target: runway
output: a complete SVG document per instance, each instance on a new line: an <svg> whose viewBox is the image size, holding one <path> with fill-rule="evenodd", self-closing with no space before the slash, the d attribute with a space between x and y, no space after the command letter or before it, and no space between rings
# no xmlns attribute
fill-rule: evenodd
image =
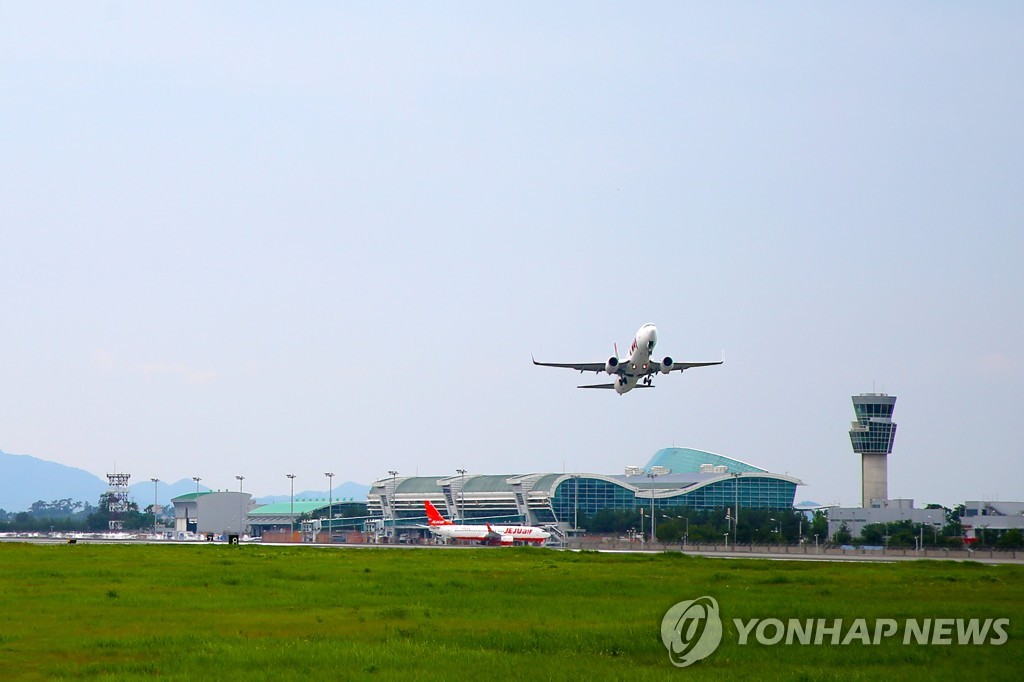
<svg viewBox="0 0 1024 682"><path fill-rule="evenodd" d="M614 553L628 554L677 553L715 559L748 559L778 561L807 561L837 563L892 563L914 561L939 561L974 562L992 565L1024 565L1024 551L1002 552L984 550L971 552L927 550L919 553L912 550L873 550L830 548L807 548L806 552L797 550L802 548L773 548L767 551L760 551L756 548L742 548L738 551L726 549L691 547L682 550L678 546L665 548L615 547L547 547L555 551ZM0 536L0 542L19 542L50 545L71 544L154 544L182 546L225 546L230 543L222 541L185 541L144 538L65 537L37 536L6 536ZM255 546L300 547L326 550L349 549L432 550L447 550L454 551L480 548L475 545L344 543L272 543L243 541L239 547ZM507 548L489 547L497 552Z"/></svg>

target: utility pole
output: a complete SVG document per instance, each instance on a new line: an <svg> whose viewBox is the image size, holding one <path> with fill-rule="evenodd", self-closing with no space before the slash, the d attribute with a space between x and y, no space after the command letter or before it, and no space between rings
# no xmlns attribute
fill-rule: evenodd
<svg viewBox="0 0 1024 682"><path fill-rule="evenodd" d="M654 492L654 480L659 474L652 472L646 475L651 479L651 526L652 544L656 539L655 535L656 525L655 503Z"/></svg>
<svg viewBox="0 0 1024 682"><path fill-rule="evenodd" d="M158 497L157 490L158 478L150 478L151 482L153 482L154 486L154 498L153 509L152 507L154 521L153 526L153 532L156 536L157 528L157 501Z"/></svg>
<svg viewBox="0 0 1024 682"><path fill-rule="evenodd" d="M397 484L396 477L399 472L396 470L388 470L392 478L392 484L391 493L389 497L391 509L392 525L392 532L391 537L394 537L394 530L396 523L397 510L396 499L396 494Z"/></svg>
<svg viewBox="0 0 1024 682"><path fill-rule="evenodd" d="M290 479L291 492L290 495L290 531L289 542L291 541L294 534L294 480L296 476L290 473L285 475Z"/></svg>
<svg viewBox="0 0 1024 682"><path fill-rule="evenodd" d="M464 478L467 470L463 468L459 468L455 471L460 474L459 506L458 507L460 520L465 524L464 509Z"/></svg>
<svg viewBox="0 0 1024 682"><path fill-rule="evenodd" d="M574 531L578 531L578 481L580 476L577 474L573 474L572 477L574 480L574 520L573 527Z"/></svg>
<svg viewBox="0 0 1024 682"><path fill-rule="evenodd" d="M735 550L738 539L738 522L739 516L738 491L739 479L741 475L739 472L732 473L734 485L734 503L733 516L734 532L733 545Z"/></svg>
<svg viewBox="0 0 1024 682"><path fill-rule="evenodd" d="M244 523L243 494L244 496L242 485L245 477L242 475L236 475L235 477L239 482L239 491L240 495L239 502L239 526L238 531L240 540L243 533L245 525Z"/></svg>
<svg viewBox="0 0 1024 682"><path fill-rule="evenodd" d="M325 472L325 476L329 478L329 508L328 531L328 537L331 538L331 530L333 518L333 478L335 474L332 472Z"/></svg>

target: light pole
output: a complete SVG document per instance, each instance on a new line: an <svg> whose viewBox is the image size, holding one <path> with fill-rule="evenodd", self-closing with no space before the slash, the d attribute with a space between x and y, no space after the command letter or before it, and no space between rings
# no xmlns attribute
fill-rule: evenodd
<svg viewBox="0 0 1024 682"><path fill-rule="evenodd" d="M642 506L639 508L640 516L640 538L642 544L644 541L644 510Z"/></svg>
<svg viewBox="0 0 1024 682"><path fill-rule="evenodd" d="M239 482L239 491L240 495L239 502L239 536L241 536L244 530L243 494L242 483L245 477L242 475L236 475L235 477Z"/></svg>
<svg viewBox="0 0 1024 682"><path fill-rule="evenodd" d="M778 522L778 527L777 531L778 535L778 541L780 545L783 543L783 538L781 528L781 519L770 518L770 522Z"/></svg>
<svg viewBox="0 0 1024 682"><path fill-rule="evenodd" d="M738 519L739 515L738 498L738 482L741 475L739 472L732 473L734 485L734 508L733 512L734 538L733 546L736 546L738 539Z"/></svg>
<svg viewBox="0 0 1024 682"><path fill-rule="evenodd" d="M464 479L467 469L459 468L455 471L460 474L459 506L459 513L460 519L464 522Z"/></svg>
<svg viewBox="0 0 1024 682"><path fill-rule="evenodd" d="M574 522L573 527L574 531L578 531L578 482L579 478L580 478L578 474L574 474L571 476L574 480Z"/></svg>
<svg viewBox="0 0 1024 682"><path fill-rule="evenodd" d="M294 480L296 476L290 473L285 475L290 479L291 492L290 495L290 532L289 541L291 541L294 533Z"/></svg>
<svg viewBox="0 0 1024 682"><path fill-rule="evenodd" d="M656 539L655 533L656 527L655 502L654 493L654 481L658 474L653 472L646 475L651 479L651 526L652 544Z"/></svg>
<svg viewBox="0 0 1024 682"><path fill-rule="evenodd" d="M392 537L394 533L395 519L397 510L396 499L396 490L397 486L396 481L396 477L399 472L395 470L388 470L392 478L392 486L391 490L390 501L392 520Z"/></svg>
<svg viewBox="0 0 1024 682"><path fill-rule="evenodd" d="M154 501L152 511L153 509L153 519L154 517L153 532L155 536L157 529L157 522L156 518L157 512L157 485L160 479L156 478L150 478L151 482L153 482L154 486Z"/></svg>
<svg viewBox="0 0 1024 682"><path fill-rule="evenodd" d="M329 508L328 531L328 535L330 536L333 517L333 478L335 474L332 472L325 472L325 476L329 478Z"/></svg>
<svg viewBox="0 0 1024 682"><path fill-rule="evenodd" d="M199 487L200 477L196 476L192 477L192 479L196 484L196 498L195 502L196 506L196 533L200 532L199 531L198 522L198 505ZM187 527L187 518L186 519L186 529ZM185 515L187 516L187 511Z"/></svg>

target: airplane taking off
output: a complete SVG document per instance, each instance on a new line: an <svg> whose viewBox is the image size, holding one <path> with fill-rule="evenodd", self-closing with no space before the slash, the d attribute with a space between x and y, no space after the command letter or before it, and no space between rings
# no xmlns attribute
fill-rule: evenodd
<svg viewBox="0 0 1024 682"><path fill-rule="evenodd" d="M519 541L523 542L542 543L550 537L550 533L538 527L501 525L494 526L490 524L480 525L462 525L446 520L428 499L424 503L431 531L438 536L445 538L480 541L507 546Z"/></svg>
<svg viewBox="0 0 1024 682"><path fill-rule="evenodd" d="M655 324L647 323L637 331L631 347L629 356L620 360L617 352L604 363L549 363L533 361L534 365L553 367L571 368L582 372L604 372L617 378L613 383L577 386L582 388L614 389L620 396L634 388L651 388L653 375L659 372L667 374L673 371L683 371L687 369L722 364L724 360L709 362L676 362L670 357L666 356L660 361L650 359L658 338Z"/></svg>

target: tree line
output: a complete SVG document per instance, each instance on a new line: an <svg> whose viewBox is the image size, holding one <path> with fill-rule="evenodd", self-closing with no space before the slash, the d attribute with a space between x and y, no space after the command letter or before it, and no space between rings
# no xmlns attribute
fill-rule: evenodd
<svg viewBox="0 0 1024 682"><path fill-rule="evenodd" d="M109 530L109 522L115 517L109 510L112 501L110 493L102 493L96 506L67 498L47 502L40 500L32 504L27 511L10 512L0 509L0 532L48 532L52 531L75 532L97 532ZM128 503L128 509L117 515L124 530L140 530L154 528L154 512L153 505L149 505L145 511L140 511L137 503L133 501ZM162 516L163 508L157 507L156 512Z"/></svg>
<svg viewBox="0 0 1024 682"><path fill-rule="evenodd" d="M738 522L734 528L730 509L695 510L690 508L655 509L655 535L658 542L669 543L718 544L735 542L742 545L793 544L811 543L909 548L922 547L959 549L963 547L963 531L960 519L965 507L946 508L932 503L925 508L944 509L945 522L941 527L904 521L866 525L859 536L854 536L844 524L833 537L829 537L827 514L821 509L810 514L792 509L771 510L759 509L740 509ZM590 533L614 533L651 538L651 509L636 508L627 510L604 509L589 515L579 512L579 526ZM976 529L978 547L1002 549L1024 549L1024 536L1019 530L999 531L988 529Z"/></svg>

